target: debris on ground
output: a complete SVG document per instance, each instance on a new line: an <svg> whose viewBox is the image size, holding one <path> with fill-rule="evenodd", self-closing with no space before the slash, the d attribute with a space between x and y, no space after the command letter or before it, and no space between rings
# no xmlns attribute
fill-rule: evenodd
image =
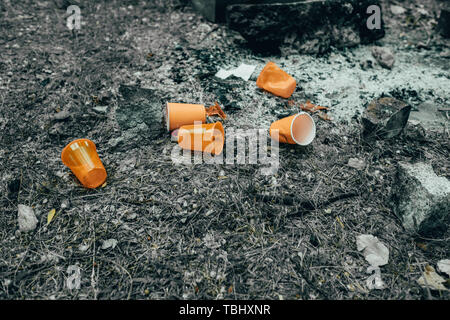
<svg viewBox="0 0 450 320"><path fill-rule="evenodd" d="M381 66L388 69L392 69L394 65L395 61L395 57L391 50L386 48L376 46L372 48L372 54L373 56Z"/></svg>
<svg viewBox="0 0 450 320"><path fill-rule="evenodd" d="M445 260L441 260L437 263L438 269L439 271L448 275L449 277L450 275L450 259L443 259Z"/></svg>
<svg viewBox="0 0 450 320"><path fill-rule="evenodd" d="M372 235L367 234L363 234L358 236L356 240L357 240L357 247L358 251L363 251L364 256L366 260L371 266L375 267L379 267L387 264L389 259L389 249L381 242L380 242L378 238Z"/></svg>
<svg viewBox="0 0 450 320"><path fill-rule="evenodd" d="M446 280L436 273L435 269L431 266L427 265L424 272L421 277L417 280L420 286L430 289L435 290L447 291L448 289L443 284L447 281Z"/></svg>
<svg viewBox="0 0 450 320"><path fill-rule="evenodd" d="M220 117L224 120L228 119L227 118L227 116L223 111L218 102L215 102L215 105L210 107L206 108L206 113L208 116L212 116L216 115Z"/></svg>
<svg viewBox="0 0 450 320"><path fill-rule="evenodd" d="M351 167L358 170L362 170L364 169L366 165L364 160L355 158L350 158L347 165L350 167Z"/></svg>
<svg viewBox="0 0 450 320"><path fill-rule="evenodd" d="M381 97L383 98L376 99L369 103L362 116L362 120L363 130L362 134L364 138L380 138L389 139L397 136L402 132L406 125L410 116L411 108L409 105L404 102L391 97Z"/></svg>
<svg viewBox="0 0 450 320"><path fill-rule="evenodd" d="M411 232L416 232L424 236L431 238L436 238L445 233L449 226L450 220L450 182L446 177L436 175L431 164L419 162L414 164L403 162L398 162L398 169L397 178L393 194L393 210L402 220L404 228Z"/></svg>
<svg viewBox="0 0 450 320"><path fill-rule="evenodd" d="M223 80L233 75L234 76L243 79L244 81L248 81L255 70L256 69L256 65L250 65L243 63L238 67L234 69L226 70L221 68L216 74L215 76Z"/></svg>
<svg viewBox="0 0 450 320"><path fill-rule="evenodd" d="M280 68L273 62L268 62L261 72L257 79L256 83L258 87L274 94L275 95L285 98L289 98L295 90L296 86L296 80Z"/></svg>
<svg viewBox="0 0 450 320"><path fill-rule="evenodd" d="M317 112L321 110L329 110L329 108L318 105L313 104L309 99L305 104L301 104L300 107L301 110L313 113Z"/></svg>
<svg viewBox="0 0 450 320"><path fill-rule="evenodd" d="M18 207L18 220L19 230L22 232L26 232L34 230L37 226L38 220L35 215L33 208L25 205L19 204Z"/></svg>
<svg viewBox="0 0 450 320"><path fill-rule="evenodd" d="M102 244L101 249L105 250L110 248L113 249L115 248L118 243L119 242L115 239L106 239L108 240L104 240Z"/></svg>
<svg viewBox="0 0 450 320"><path fill-rule="evenodd" d="M368 274L372 274L366 281L366 285L369 290L375 289L380 290L385 289L386 285L381 278L381 272L380 267L387 264L389 259L389 250L384 244L379 241L377 237L368 234L358 235L357 240L357 247L358 251L363 251L366 260L370 265L366 271Z"/></svg>

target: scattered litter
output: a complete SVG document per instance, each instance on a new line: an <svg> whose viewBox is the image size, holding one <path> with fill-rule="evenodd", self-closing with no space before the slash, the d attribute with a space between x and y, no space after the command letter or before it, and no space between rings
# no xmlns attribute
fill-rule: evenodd
<svg viewBox="0 0 450 320"><path fill-rule="evenodd" d="M221 122L207 124L182 126L179 130L178 135L178 145L183 149L188 150L199 151L210 154L214 155L218 155L222 153L223 148L225 139L225 135L223 127Z"/></svg>
<svg viewBox="0 0 450 320"><path fill-rule="evenodd" d="M305 104L301 104L300 106L301 110L313 113L317 112L321 110L329 110L329 108L328 107L324 107L319 105L316 105L310 102L310 100L308 100Z"/></svg>
<svg viewBox="0 0 450 320"><path fill-rule="evenodd" d="M63 162L75 175L82 184L87 188L97 188L105 183L107 176L106 171L97 153L95 144L91 140L85 139L79 139L71 142L64 148L61 154L61 158Z"/></svg>
<svg viewBox="0 0 450 320"><path fill-rule="evenodd" d="M372 50L372 54L373 56L381 66L388 69L392 69L395 62L395 58L393 53L388 49L380 47L373 47Z"/></svg>
<svg viewBox="0 0 450 320"><path fill-rule="evenodd" d="M115 248L118 242L116 239L107 239L109 240L105 240L102 245L101 249L105 250L110 248L113 249Z"/></svg>
<svg viewBox="0 0 450 320"><path fill-rule="evenodd" d="M281 69L273 62L268 62L267 64L261 72L258 78L256 83L258 87L272 93L276 95L284 98L288 98L292 95L295 90L296 86L296 80L291 76Z"/></svg>
<svg viewBox="0 0 450 320"><path fill-rule="evenodd" d="M358 170L363 170L365 167L365 161L360 159L354 158L350 158L348 162L348 166Z"/></svg>
<svg viewBox="0 0 450 320"><path fill-rule="evenodd" d="M379 267L370 266L367 270L368 275L369 274L373 274L367 279L366 280L366 285L369 290L377 289L378 290L382 290L386 288L385 284L381 278L381 271Z"/></svg>
<svg viewBox="0 0 450 320"><path fill-rule="evenodd" d="M53 209L48 213L47 220L47 225L49 225L53 219L56 213L56 211L57 210Z"/></svg>
<svg viewBox="0 0 450 320"><path fill-rule="evenodd" d="M296 144L300 145L305 146L309 144L314 140L316 133L316 126L313 119L309 114L305 113L300 113L295 115L284 118L276 121L271 124L270 129L270 134L271 138L281 143Z"/></svg>
<svg viewBox="0 0 450 320"><path fill-rule="evenodd" d="M215 105L208 108L206 108L206 114L209 116L217 115L223 119L224 121L227 117L225 113L224 113L222 109L218 103L219 102L215 102Z"/></svg>
<svg viewBox="0 0 450 320"><path fill-rule="evenodd" d="M420 285L424 288L428 288L434 290L440 290L445 291L449 290L442 284L447 281L444 279L436 273L434 268L432 266L428 265L425 267L425 271L422 275L417 281L419 285Z"/></svg>
<svg viewBox="0 0 450 320"><path fill-rule="evenodd" d="M367 269L366 273L372 274L366 281L366 285L369 290L375 289L380 290L387 288L381 278L381 272L380 267L388 263L389 256L389 252L388 248L375 237L372 235L364 234L357 237L357 247L358 251L363 251L366 261L368 261L371 266Z"/></svg>
<svg viewBox="0 0 450 320"><path fill-rule="evenodd" d="M216 74L215 76L221 79L226 79L232 75L233 75L246 81L248 81L253 73L256 67L255 65L250 65L242 63L239 67L235 68L236 69L226 70L221 68Z"/></svg>
<svg viewBox="0 0 450 320"><path fill-rule="evenodd" d="M34 209L30 207L25 205L19 204L18 207L18 220L19 230L23 232L26 232L34 230L36 228L38 221L34 213Z"/></svg>
<svg viewBox="0 0 450 320"><path fill-rule="evenodd" d="M443 273L448 274L446 275L450 276L450 259L446 259L439 261L437 265L438 266L438 270Z"/></svg>
<svg viewBox="0 0 450 320"><path fill-rule="evenodd" d="M172 103L167 103L165 115L166 119L165 119L168 132L179 128L184 125L190 125L196 122L206 123L206 110L204 105L198 104Z"/></svg>
<svg viewBox="0 0 450 320"><path fill-rule="evenodd" d="M363 253L367 262L369 262L371 266L375 267L379 267L387 264L389 257L389 252L388 248L375 237L372 235L364 234L357 237L357 247L358 251L364 250Z"/></svg>

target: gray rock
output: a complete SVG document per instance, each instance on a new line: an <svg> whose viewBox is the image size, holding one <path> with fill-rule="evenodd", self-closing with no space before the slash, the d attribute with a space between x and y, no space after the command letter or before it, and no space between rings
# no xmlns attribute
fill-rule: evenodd
<svg viewBox="0 0 450 320"><path fill-rule="evenodd" d="M164 132L163 119L163 102L162 95L158 90L141 88L136 86L131 86L121 85L119 91L122 97L119 102L119 106L116 111L116 119L122 131L122 135L116 142L115 147L127 147L147 145L151 143L157 136ZM115 145L111 141L110 146Z"/></svg>
<svg viewBox="0 0 450 320"><path fill-rule="evenodd" d="M18 220L19 230L22 232L26 232L34 230L36 228L38 221L34 213L34 210L30 207L25 205L19 204L18 207Z"/></svg>
<svg viewBox="0 0 450 320"><path fill-rule="evenodd" d="M438 25L438 29L439 29L441 34L446 38L450 38L450 5L446 6L448 7L442 9L441 12Z"/></svg>
<svg viewBox="0 0 450 320"><path fill-rule="evenodd" d="M219 22L225 20L229 27L239 32L247 41L249 46L256 51L275 51L287 45L292 45L299 51L303 53L322 53L328 51L333 46L337 47L358 45L360 43L368 43L385 36L382 21L379 29L368 29L367 20L373 15L366 12L371 5L380 5L378 0L330 0L316 1L292 0L193 0L194 6L209 19L215 22Z"/></svg>
<svg viewBox="0 0 450 320"><path fill-rule="evenodd" d="M448 228L450 221L450 181L444 177L437 176L430 164L422 163L413 164L401 162L398 165L398 170L397 181L393 198L394 211L401 219L406 230L418 233L431 238L440 236L445 233Z"/></svg>
<svg viewBox="0 0 450 320"><path fill-rule="evenodd" d="M394 65L395 61L395 57L394 55L389 49L377 46L372 48L372 54L373 56L381 66L388 69L392 69Z"/></svg>
<svg viewBox="0 0 450 320"><path fill-rule="evenodd" d="M398 136L404 129L408 121L412 107L402 101L389 97L383 97L373 100L366 108L362 116L363 132L363 136L365 139L374 137L388 139Z"/></svg>

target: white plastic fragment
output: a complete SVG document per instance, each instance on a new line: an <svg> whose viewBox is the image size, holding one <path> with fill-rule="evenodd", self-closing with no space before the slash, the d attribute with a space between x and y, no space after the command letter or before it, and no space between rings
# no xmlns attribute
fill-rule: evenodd
<svg viewBox="0 0 450 320"><path fill-rule="evenodd" d="M373 274L367 279L366 280L366 285L369 290L377 289L378 290L382 290L386 288L385 284L381 278L381 271L379 267L370 266L369 268L368 266L367 273L369 274Z"/></svg>
<svg viewBox="0 0 450 320"><path fill-rule="evenodd" d="M239 67L235 68L236 69L226 70L221 68L216 74L215 76L221 79L226 79L232 75L233 75L242 79L246 81L248 81L253 73L255 71L256 67L255 65L250 65L242 63Z"/></svg>
<svg viewBox="0 0 450 320"><path fill-rule="evenodd" d="M358 251L364 250L363 254L364 254L365 258L372 266L377 267L382 266L388 263L389 255L389 249L375 237L371 235L364 234L357 237L357 247Z"/></svg>
<svg viewBox="0 0 450 320"><path fill-rule="evenodd" d="M440 272L447 274L449 277L450 275L450 259L443 259L445 260L440 260L437 265Z"/></svg>
<svg viewBox="0 0 450 320"><path fill-rule="evenodd" d="M113 249L115 248L118 242L116 239L109 239L104 241L101 248L105 250L106 249L112 248Z"/></svg>
<svg viewBox="0 0 450 320"><path fill-rule="evenodd" d="M34 230L36 228L38 221L34 213L34 210L30 207L25 205L19 204L18 207L18 220L19 230L23 232L26 232Z"/></svg>

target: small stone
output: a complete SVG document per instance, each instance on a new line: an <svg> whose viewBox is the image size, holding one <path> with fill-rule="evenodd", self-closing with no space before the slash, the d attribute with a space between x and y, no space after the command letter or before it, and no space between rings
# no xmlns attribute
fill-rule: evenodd
<svg viewBox="0 0 450 320"><path fill-rule="evenodd" d="M402 219L404 228L409 231L416 232L424 236L431 238L439 237L446 232L450 223L450 181L446 178L441 176L437 176L430 164L422 163L413 164L400 162L398 167L398 171L396 187L393 197L394 212Z"/></svg>
<svg viewBox="0 0 450 320"><path fill-rule="evenodd" d="M365 167L365 161L360 159L354 158L350 158L348 162L348 166L354 168L358 170L363 170Z"/></svg>
<svg viewBox="0 0 450 320"><path fill-rule="evenodd" d="M104 250L111 248L114 249L116 246L118 242L116 239L109 239L104 241L101 248Z"/></svg>
<svg viewBox="0 0 450 320"><path fill-rule="evenodd" d="M53 115L52 119L55 120L60 121L65 120L69 118L71 114L68 110L62 110L64 111L57 112L57 113Z"/></svg>
<svg viewBox="0 0 450 320"><path fill-rule="evenodd" d="M373 56L378 62L381 66L388 69L392 69L393 66L395 62L395 57L391 50L381 47L373 47L372 50L372 54Z"/></svg>
<svg viewBox="0 0 450 320"><path fill-rule="evenodd" d="M19 204L18 207L18 218L19 230L22 232L26 232L34 230L36 228L38 221L34 213L34 209L30 207L25 205Z"/></svg>
<svg viewBox="0 0 450 320"><path fill-rule="evenodd" d="M406 9L400 6L396 5L391 5L390 8L391 12L395 15L400 15L405 13L406 11Z"/></svg>

